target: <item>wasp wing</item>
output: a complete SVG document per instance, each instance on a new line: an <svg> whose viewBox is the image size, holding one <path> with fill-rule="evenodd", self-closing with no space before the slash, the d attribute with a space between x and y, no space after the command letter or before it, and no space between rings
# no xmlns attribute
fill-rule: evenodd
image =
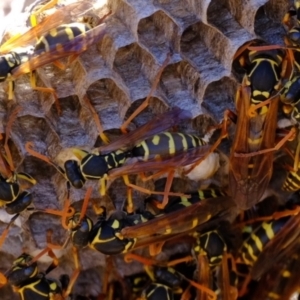
<svg viewBox="0 0 300 300"><path fill-rule="evenodd" d="M56 10L56 12L51 15L47 17L40 23L37 26L33 27L26 32L20 36L16 38L13 37L3 44L0 48L0 53L3 54L8 53L8 52L20 47L24 47L35 44L38 38L39 38L46 33L62 24L67 24L71 22L74 17L77 17L86 13L93 8L92 2L85 0L82 1L78 1L74 3L67 5Z"/></svg>
<svg viewBox="0 0 300 300"><path fill-rule="evenodd" d="M94 43L100 40L105 35L106 31L106 24L101 24L83 34L77 36L73 39L65 44L59 45L53 45L49 51L41 53L35 53L30 57L28 61L23 63L12 71L12 77L16 78L21 75L37 69L38 68L55 61L68 56L81 53Z"/></svg>
<svg viewBox="0 0 300 300"><path fill-rule="evenodd" d="M169 156L164 158L158 159L154 157L150 158L146 161L144 161L139 158L131 158L127 160L125 164L118 168L112 169L109 173L109 178L115 178L124 175L137 174L143 172L156 172L165 170L166 172L182 167L193 164L197 162L207 154L210 150L211 146L210 145L207 145L195 148L192 148L187 151L177 154L173 156Z"/></svg>
<svg viewBox="0 0 300 300"><path fill-rule="evenodd" d="M183 110L177 107L175 107L170 110L153 118L153 119L142 126L122 136L115 141L105 146L98 148L102 155L119 149L131 147L135 144L142 140L166 130L176 125L182 121L189 119L192 117L191 113L186 110Z"/></svg>
<svg viewBox="0 0 300 300"><path fill-rule="evenodd" d="M216 216L231 216L232 210L235 206L233 200L228 197L220 197L216 198L206 199L180 210L157 217L144 223L139 224L135 226L123 228L121 233L124 238L146 238L150 236L154 236L158 237L164 235L185 233L190 230L193 230L203 224L204 224Z"/></svg>

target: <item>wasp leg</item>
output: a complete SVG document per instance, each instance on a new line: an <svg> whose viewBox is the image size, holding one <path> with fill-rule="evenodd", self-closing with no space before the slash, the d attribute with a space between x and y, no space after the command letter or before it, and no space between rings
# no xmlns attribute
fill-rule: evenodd
<svg viewBox="0 0 300 300"><path fill-rule="evenodd" d="M31 71L30 74L30 80L31 88L38 91L52 94L55 100L56 109L57 109L59 116L61 113L61 109L58 98L56 92L53 88L44 87L40 87L36 86L36 71Z"/></svg>
<svg viewBox="0 0 300 300"><path fill-rule="evenodd" d="M123 179L126 186L130 188L134 189L140 192L151 195L151 194L156 195L165 195L165 191L163 192L158 192L152 191L148 189L140 187L131 183L130 183L129 179L127 175L123 175ZM190 195L186 195L183 193L178 193L168 192L169 197L170 196L174 196L185 197L190 198ZM132 197L131 199L127 199L128 201L128 208L129 210L133 210L133 204Z"/></svg>
<svg viewBox="0 0 300 300"><path fill-rule="evenodd" d="M58 68L63 71L65 71L79 56L79 54L75 54L71 55L68 59L68 62L65 64L58 60L57 60L53 62L52 63Z"/></svg>
<svg viewBox="0 0 300 300"><path fill-rule="evenodd" d="M249 153L239 153L235 152L234 155L236 157L251 157L262 154L270 152L279 150L287 141L290 141L294 139L296 135L296 131L295 128L292 128L288 134L283 138L282 137L281 141L276 144L275 147L267 149L264 149L262 150Z"/></svg>
<svg viewBox="0 0 300 300"><path fill-rule="evenodd" d="M30 25L33 27L37 26L38 22L37 21L37 15L38 15L44 11L53 7L57 4L58 0L50 0L48 3L44 4L41 8L37 10L33 13L30 16Z"/></svg>
<svg viewBox="0 0 300 300"><path fill-rule="evenodd" d="M69 294L70 294L75 283L79 275L81 268L80 264L79 259L78 251L76 247L72 247L73 255L74 259L75 269L70 279L67 289L64 291L63 296L65 300Z"/></svg>
<svg viewBox="0 0 300 300"><path fill-rule="evenodd" d="M8 86L7 88L8 100L13 100L14 96L14 81L11 76L11 74L8 74L7 77L6 82L7 80Z"/></svg>
<svg viewBox="0 0 300 300"><path fill-rule="evenodd" d="M75 214L75 210L74 208L70 206L70 202L69 195L65 201L65 202L63 210L56 210L50 209L40 210L40 211L51 214L55 215L60 216L62 217L61 221L62 227L66 229L67 230L71 229L68 223L68 220ZM89 201L92 191L92 187L89 187L85 195L80 215L79 222L80 224L80 222L84 217L85 216Z"/></svg>
<svg viewBox="0 0 300 300"><path fill-rule="evenodd" d="M4 286L6 283L7 285L7 279L4 274L0 273L0 288Z"/></svg>
<svg viewBox="0 0 300 300"><path fill-rule="evenodd" d="M207 287L211 286L212 279L211 276L211 268L210 270L208 259L206 255L199 254L197 258L198 264L197 272L198 270L198 282L202 285L206 286ZM198 296L197 300L198 299L206 299L206 295L203 295L203 291L205 294L205 291L201 290L199 290L197 294Z"/></svg>
<svg viewBox="0 0 300 300"><path fill-rule="evenodd" d="M171 57L171 53L169 53L166 58L159 70L157 75L151 88L150 92L145 100L129 117L122 125L120 128L123 133L127 133L127 128L131 121L147 107L148 107L150 99L157 86L158 85L163 71L169 62Z"/></svg>
<svg viewBox="0 0 300 300"><path fill-rule="evenodd" d="M126 263L130 263L135 260L146 266L159 265L159 261L156 260L151 258L147 258L137 254L131 253L126 253L124 256L124 260Z"/></svg>
<svg viewBox="0 0 300 300"><path fill-rule="evenodd" d="M222 257L222 262L221 266L222 274L222 278L219 283L223 286L222 291L223 296L222 299L227 299L234 300L238 298L237 279L237 271L235 262L231 254L225 252ZM229 265L229 261L230 263L230 268Z"/></svg>
<svg viewBox="0 0 300 300"><path fill-rule="evenodd" d="M297 172L299 167L299 163L300 147L300 134L298 134L298 141L294 157L294 168L295 172Z"/></svg>
<svg viewBox="0 0 300 300"><path fill-rule="evenodd" d="M67 223L68 223L68 219L72 217L75 213L75 209L71 207L70 206L70 199L66 199L63 210L56 210L50 209L40 210L43 212L55 215L60 216L62 217L61 222L63 228L67 230L69 230L70 229Z"/></svg>
<svg viewBox="0 0 300 300"><path fill-rule="evenodd" d="M17 214L13 216L3 232L0 238L0 248L2 247L3 243L4 243L9 231L10 227L18 217L20 215L18 214Z"/></svg>
<svg viewBox="0 0 300 300"><path fill-rule="evenodd" d="M155 256L156 256L162 252L162 249L165 243L166 242L158 242L160 243L156 243L149 245L149 252L150 256L154 257Z"/></svg>
<svg viewBox="0 0 300 300"><path fill-rule="evenodd" d="M91 103L87 95L85 95L83 99L91 112L98 130L99 134L100 137L102 141L106 144L110 143L109 142L109 138L104 134L104 131L101 122L95 109Z"/></svg>
<svg viewBox="0 0 300 300"><path fill-rule="evenodd" d="M168 196L172 185L175 172L175 170L171 170L173 171L168 172L167 180L165 185L163 201L156 206L160 209L164 209L165 207L168 203Z"/></svg>

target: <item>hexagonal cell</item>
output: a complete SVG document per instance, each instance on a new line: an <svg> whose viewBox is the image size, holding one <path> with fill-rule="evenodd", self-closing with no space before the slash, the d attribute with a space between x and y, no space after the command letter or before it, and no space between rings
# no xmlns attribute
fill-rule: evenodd
<svg viewBox="0 0 300 300"><path fill-rule="evenodd" d="M113 12L116 17L117 18L122 21L123 25L125 23L127 27L131 28L131 31L134 32L136 28L136 24L135 22L137 19L136 12L134 6L135 5L130 5L129 6L128 1L118 0L112 0L114 1L110 1L110 5Z"/></svg>
<svg viewBox="0 0 300 300"><path fill-rule="evenodd" d="M187 110L191 111L194 116L200 113L199 106L199 102L200 100L198 92L199 84L198 86L199 76L196 70L186 61L183 61L178 63L172 64L166 67L163 72L161 79L160 87L165 94L167 98L167 103L171 106L177 106Z"/></svg>
<svg viewBox="0 0 300 300"><path fill-rule="evenodd" d="M255 18L254 29L256 34L263 38L267 43L272 44L276 44L283 45L284 43L283 38L286 33L283 26L282 27L281 21L276 18L275 12L272 8L272 3L269 1L264 5L259 8L256 13Z"/></svg>
<svg viewBox="0 0 300 300"><path fill-rule="evenodd" d="M180 0L171 0L173 1L167 0L168 1L162 0L156 0L152 2L156 6L161 8L168 15L172 18L179 27L181 32L187 27L194 23L195 23L200 20L194 12L193 8L188 5L189 4L184 1Z"/></svg>
<svg viewBox="0 0 300 300"><path fill-rule="evenodd" d="M128 88L130 92L130 98L132 102L147 96L151 88L148 78L153 78L157 75L157 70L154 74L153 67L152 68L152 74L148 74L145 68L149 68L155 64L155 62L152 55L145 50L141 48L138 44L133 44L126 47L120 48L117 53L116 58L114 62L114 68L119 74Z"/></svg>
<svg viewBox="0 0 300 300"><path fill-rule="evenodd" d="M81 112L82 108L79 102L78 97L76 95L58 99L61 112L59 114L55 105L52 106L51 112L52 113L48 114L49 120L53 126L53 128L60 139L60 146L63 148L77 146L81 146L92 145L93 141L89 137L83 126L83 124L90 121L90 115L88 119L81 118Z"/></svg>
<svg viewBox="0 0 300 300"><path fill-rule="evenodd" d="M228 72L220 63L215 51L210 47L213 45L207 45L207 42L205 36L211 33L215 33L219 36L224 40L224 36L217 32L209 26L206 25L201 22L199 22L191 26L182 34L180 48L181 46L181 52L183 57L196 69L199 74L200 80L199 87L200 93L209 82L218 80L222 77L228 74ZM223 53L226 51L223 47Z"/></svg>
<svg viewBox="0 0 300 300"><path fill-rule="evenodd" d="M139 42L146 46L156 59L162 63L161 58L165 56L165 52L166 53L170 52L170 48L178 52L179 50L179 41L178 37L179 35L179 31L178 27L173 20L168 17L163 11L158 11L150 16L146 18L140 19L138 26L138 32Z"/></svg>
<svg viewBox="0 0 300 300"><path fill-rule="evenodd" d="M55 169L45 162L38 159L34 157L29 156L24 159L22 165L23 171L29 174L37 181L36 185L32 186L28 189L33 196L33 205L36 209L55 208L59 207L58 200L57 187L53 181L52 182L52 177L58 173ZM66 185L64 185L64 186L66 190Z"/></svg>
<svg viewBox="0 0 300 300"><path fill-rule="evenodd" d="M206 109L209 114L213 116L216 121L218 122L223 119L225 110L228 109L235 110L234 103L235 94L238 87L238 83L231 78L227 77L223 77L222 79L213 82L208 85L205 92L203 99L202 106Z"/></svg>
<svg viewBox="0 0 300 300"><path fill-rule="evenodd" d="M43 116L41 115L50 108L54 101L54 99L51 94L34 91L31 86L30 83L29 75L23 75L18 78L15 82L15 93L14 98L15 96L16 101L22 108L24 114L33 112L37 115ZM37 77L37 86L45 86L43 82L40 79L40 77Z"/></svg>
<svg viewBox="0 0 300 300"><path fill-rule="evenodd" d="M203 115L196 116L192 121L192 126L195 130L196 131L198 136L203 137L206 135L209 128L215 125L216 125L216 120L215 120L210 116L207 114L201 114Z"/></svg>
<svg viewBox="0 0 300 300"><path fill-rule="evenodd" d="M132 122L136 127L137 128L145 124L150 121L155 113L161 113L165 112L167 108L167 104L163 101L160 99L156 97L151 97L149 100L149 105L146 109L142 111L142 113L137 116ZM146 98L145 99L141 99L134 102L127 111L125 118L125 120L137 109L138 109L140 105L144 102Z"/></svg>
<svg viewBox="0 0 300 300"><path fill-rule="evenodd" d="M96 111L101 123L105 130L119 128L123 122L122 123L122 118L130 104L130 100L124 91L113 79L109 78L103 78L90 85L87 91L87 95L89 99L91 104ZM85 113L85 127L87 131L91 135L92 133L93 141L95 142L99 133L95 124L95 120L91 118L91 113L89 109L87 109ZM84 106L88 108L87 105ZM82 116L83 119L83 113Z"/></svg>
<svg viewBox="0 0 300 300"><path fill-rule="evenodd" d="M36 248L43 249L46 245L47 230L51 229L53 230L52 239L53 244L63 245L65 241L68 236L68 232L61 226L60 217L45 213L39 212L35 212L37 213L32 214L28 222L31 232L32 237ZM29 244L27 247L30 248Z"/></svg>
<svg viewBox="0 0 300 300"><path fill-rule="evenodd" d="M13 131L12 136L14 140L18 145L22 151L23 155L26 153L24 146L26 142L33 142L35 149L39 152L44 153L48 153L51 157L55 157L60 149L59 139L55 132L45 120L44 118L39 118L29 115L18 117L13 126Z"/></svg>
<svg viewBox="0 0 300 300"><path fill-rule="evenodd" d="M248 35L248 33L237 21L232 13L231 8L227 0L212 0L209 5L207 11L207 19L208 23L215 27L227 37L232 40L233 39L239 39L245 35ZM242 4L241 6L235 6L235 9L242 8Z"/></svg>

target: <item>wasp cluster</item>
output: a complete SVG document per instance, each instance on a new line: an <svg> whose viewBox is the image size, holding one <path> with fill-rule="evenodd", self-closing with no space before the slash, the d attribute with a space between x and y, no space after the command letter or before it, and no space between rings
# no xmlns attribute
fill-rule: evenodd
<svg viewBox="0 0 300 300"><path fill-rule="evenodd" d="M101 18L111 11L111 15L105 20L106 30L104 37L84 52L64 71L51 64L37 68L37 86L54 89L62 112L58 112L53 93L33 91L29 82L29 75L25 74L15 80L13 101L7 100L7 81L0 85L0 131L4 132L13 109L17 105L22 108L12 126L9 144L17 170L30 174L38 183L30 188L36 211L24 212L10 229L9 234L1 249L0 267L3 272L11 267L13 260L21 254L24 247L33 255L46 245L46 230L52 229L54 243L62 245L67 236L58 217L37 211L49 208L58 209L63 207L66 196L66 179L50 165L28 154L25 147L27 142L33 142L36 151L47 155L59 164L70 158L69 148L73 147L90 150L99 145L99 132L85 99L86 94L101 121L104 130L112 140L119 134L117 130L128 116L137 108L148 95L166 58L170 58L163 70L159 82L150 99L150 106L130 124L130 129L138 128L152 119L154 115L176 106L191 112L192 120L178 124L179 129L184 132L204 136L212 126L222 121L225 109L235 109L234 100L243 74L241 69L233 69L233 59L239 48L247 42L258 39L263 40L268 44L284 44L285 29L282 24L282 19L293 3L285 0L253 1L231 0L190 0L166 1L108 0L104 6L96 10L96 14ZM83 269L75 289L79 294L97 296L101 291L101 282L107 263L104 255L90 249L81 249L80 258ZM99 199L97 183L93 184L92 200L97 200L110 211L123 208L126 197L126 187L120 178L110 183L106 199ZM211 182L221 188L228 188L228 159L231 143L225 141L221 146L221 166ZM53 277L63 273L72 274L74 261L70 258L71 247L61 251L59 267L53 271ZM179 184L173 190L184 193L199 187L199 183L178 179ZM79 211L86 189L79 190L71 189L70 198ZM123 262L122 257L117 257L114 263L119 264L121 276L132 274L132 267ZM17 297L8 286L0 289L1 300ZM135 192L134 199L136 207L142 207L146 196ZM149 189L155 190L155 184L150 181ZM7 221L2 221L1 232L5 228ZM134 175L131 180L141 183ZM200 185L205 188L209 183L205 182ZM87 214L94 215L90 208Z"/></svg>

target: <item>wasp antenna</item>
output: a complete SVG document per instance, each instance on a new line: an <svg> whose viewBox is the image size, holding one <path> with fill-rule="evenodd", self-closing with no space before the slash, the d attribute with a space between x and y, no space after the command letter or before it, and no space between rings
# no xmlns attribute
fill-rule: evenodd
<svg viewBox="0 0 300 300"><path fill-rule="evenodd" d="M153 93L157 87L159 83L161 76L165 68L168 64L171 58L172 53L168 53L168 54L162 65L159 70L156 76L152 86L148 95L145 100L129 117L122 125L120 128L123 133L127 133L127 131L126 129L132 120L139 114L147 107L148 107L150 99Z"/></svg>
<svg viewBox="0 0 300 300"><path fill-rule="evenodd" d="M92 192L92 187L89 187L85 195L85 196L82 207L81 211L80 216L79 222L83 219L86 213L87 208L88 206L89 200L91 196Z"/></svg>

